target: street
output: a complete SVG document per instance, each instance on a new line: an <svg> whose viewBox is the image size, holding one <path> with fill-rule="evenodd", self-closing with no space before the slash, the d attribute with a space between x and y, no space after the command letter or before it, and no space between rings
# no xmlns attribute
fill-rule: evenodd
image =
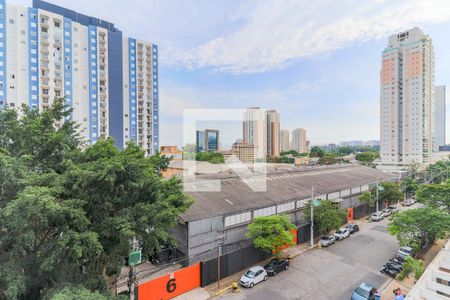
<svg viewBox="0 0 450 300"><path fill-rule="evenodd" d="M240 288L241 292L233 294L229 293L218 298L224 300L239 300L249 299L268 300L299 299L350 299L353 291L360 283L367 282L379 288L392 279L378 272L382 265L395 254L399 246L395 238L389 235L387 231L387 219L380 222L365 223L360 227L360 231L341 241L337 242L328 248L319 249L307 252L292 260L289 270L280 273L257 285L253 289Z"/></svg>

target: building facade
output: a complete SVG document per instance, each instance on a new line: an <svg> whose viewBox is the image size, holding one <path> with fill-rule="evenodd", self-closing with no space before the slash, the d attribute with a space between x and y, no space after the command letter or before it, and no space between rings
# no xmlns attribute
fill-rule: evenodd
<svg viewBox="0 0 450 300"><path fill-rule="evenodd" d="M435 129L436 135L435 133L436 139L435 146L436 150L434 151L439 151L439 147L446 145L446 90L445 86L436 86L435 93Z"/></svg>
<svg viewBox="0 0 450 300"><path fill-rule="evenodd" d="M237 143L233 143L232 147L231 154L234 155L239 158L240 161L244 163L254 163L255 159L255 149L253 145L249 144Z"/></svg>
<svg viewBox="0 0 450 300"><path fill-rule="evenodd" d="M266 111L258 107L253 107L247 109L243 117L243 143L253 145L255 153L255 159L261 159L266 158L267 152L267 128Z"/></svg>
<svg viewBox="0 0 450 300"><path fill-rule="evenodd" d="M285 129L281 129L280 132L280 151L282 152L289 151L290 149L290 140L289 131Z"/></svg>
<svg viewBox="0 0 450 300"><path fill-rule="evenodd" d="M122 32L111 23L39 0L33 0L33 5L29 8L8 4L4 0L0 0L0 108L19 108L24 104L41 111L49 107L56 98L64 98L67 106L73 109L70 119L79 124L80 134L86 142L94 143L100 138L113 137L118 148L122 148L132 140L142 147L149 156L159 149L159 131L158 48L155 44L123 36Z"/></svg>
<svg viewBox="0 0 450 300"><path fill-rule="evenodd" d="M450 297L450 240L447 241L443 248L436 256L426 269L419 279L415 284L406 297L407 300L420 300L424 299L443 300L448 300Z"/></svg>
<svg viewBox="0 0 450 300"><path fill-rule="evenodd" d="M431 38L423 33L418 27L390 36L387 47L382 54L382 65L380 75L380 98L381 118L380 122L381 138L380 153L382 166L401 167L416 163L427 164L431 162L435 136L434 113L435 94L434 79L434 52Z"/></svg>
<svg viewBox="0 0 450 300"><path fill-rule="evenodd" d="M219 130L207 129L203 131L197 131L196 134L196 152L215 152L219 151Z"/></svg>
<svg viewBox="0 0 450 300"><path fill-rule="evenodd" d="M276 157L280 156L280 117L279 113L274 110L266 110L267 128L267 155L269 156Z"/></svg>
<svg viewBox="0 0 450 300"><path fill-rule="evenodd" d="M297 128L293 130L292 135L292 149L300 153L304 153L308 151L306 135L306 130L302 128Z"/></svg>

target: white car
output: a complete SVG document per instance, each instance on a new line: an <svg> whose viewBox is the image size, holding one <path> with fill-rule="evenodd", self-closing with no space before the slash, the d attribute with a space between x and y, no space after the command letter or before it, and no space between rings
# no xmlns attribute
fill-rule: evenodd
<svg viewBox="0 0 450 300"><path fill-rule="evenodd" d="M371 220L374 221L378 222L379 221L383 220L384 217L382 212L380 211L373 213L371 217Z"/></svg>
<svg viewBox="0 0 450 300"><path fill-rule="evenodd" d="M403 258L404 259L408 256L414 257L414 252L412 248L411 247L403 246L398 250L397 255Z"/></svg>
<svg viewBox="0 0 450 300"><path fill-rule="evenodd" d="M391 213L391 210L390 210L386 208L385 210L384 208L381 212L383 215L383 217L389 217Z"/></svg>
<svg viewBox="0 0 450 300"><path fill-rule="evenodd" d="M342 240L350 235L350 231L349 230L345 228L342 228L338 230L334 233L334 237L335 236L337 240Z"/></svg>
<svg viewBox="0 0 450 300"><path fill-rule="evenodd" d="M266 281L268 275L266 271L263 267L259 266L256 266L251 268L241 277L240 281L240 285L244 287L252 288L257 284L263 281Z"/></svg>
<svg viewBox="0 0 450 300"><path fill-rule="evenodd" d="M392 205L387 208L391 211L391 214L394 213L398 212L399 210L397 206L396 205Z"/></svg>

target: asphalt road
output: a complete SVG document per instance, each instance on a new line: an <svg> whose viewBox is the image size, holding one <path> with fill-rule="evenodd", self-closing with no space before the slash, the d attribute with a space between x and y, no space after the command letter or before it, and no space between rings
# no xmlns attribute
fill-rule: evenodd
<svg viewBox="0 0 450 300"><path fill-rule="evenodd" d="M392 279L378 272L382 265L395 254L399 246L395 238L387 234L387 219L377 223L366 223L360 226L360 231L341 241L337 242L328 248L313 250L303 254L292 261L289 270L279 273L276 277L271 277L265 282L260 283L251 289L241 288L239 293L224 295L218 299L225 300L248 300L252 299L265 300L306 299L320 300L339 299L350 299L353 291L361 282L368 282L379 288Z"/></svg>

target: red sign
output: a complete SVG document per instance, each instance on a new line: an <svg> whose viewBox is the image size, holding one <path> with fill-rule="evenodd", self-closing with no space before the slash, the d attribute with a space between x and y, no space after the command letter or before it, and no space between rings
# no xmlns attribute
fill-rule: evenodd
<svg viewBox="0 0 450 300"><path fill-rule="evenodd" d="M354 215L353 214L354 208L352 207L350 208L348 208L347 211L347 222L352 221L354 219Z"/></svg>
<svg viewBox="0 0 450 300"><path fill-rule="evenodd" d="M170 299L187 292L195 288L200 287L200 272L200 263L184 268L164 276L162 276L144 283L138 285L137 289L138 291L138 300L165 300Z"/></svg>

